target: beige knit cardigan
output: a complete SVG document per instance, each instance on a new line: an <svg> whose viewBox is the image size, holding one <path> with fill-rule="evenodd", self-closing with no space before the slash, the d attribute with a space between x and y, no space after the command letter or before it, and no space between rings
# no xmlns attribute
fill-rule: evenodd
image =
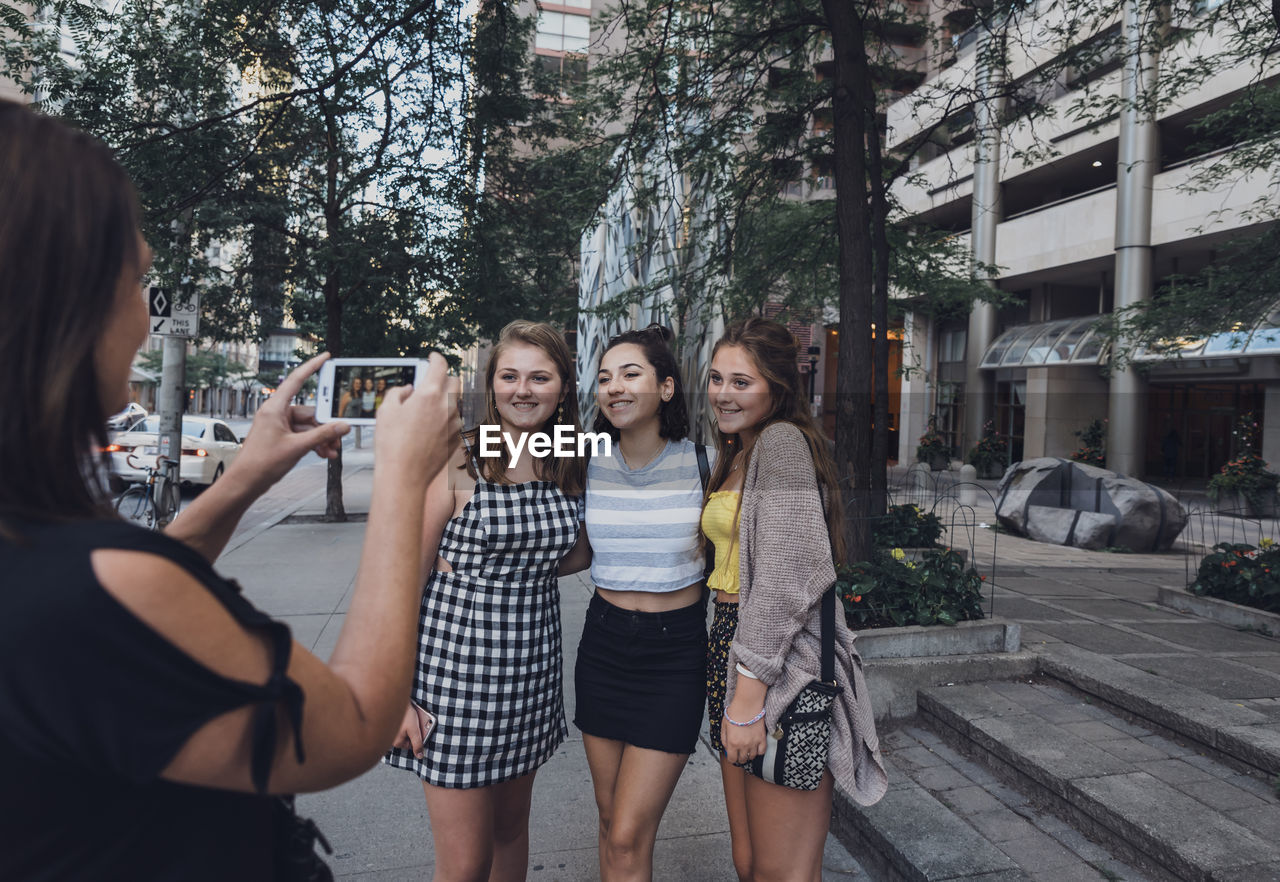
<svg viewBox="0 0 1280 882"><path fill-rule="evenodd" d="M737 681L735 663L740 662L768 686L765 703L765 722L770 731L792 700L810 681L820 676L820 599L836 577L811 451L804 436L791 422L778 421L765 428L756 441L742 491L740 518L740 603L738 627L728 657L726 708L732 699ZM838 785L859 804L872 805L886 793L887 783L860 657L854 648L854 638L838 609L836 617L835 668L837 681L843 690L833 709L829 766Z"/></svg>

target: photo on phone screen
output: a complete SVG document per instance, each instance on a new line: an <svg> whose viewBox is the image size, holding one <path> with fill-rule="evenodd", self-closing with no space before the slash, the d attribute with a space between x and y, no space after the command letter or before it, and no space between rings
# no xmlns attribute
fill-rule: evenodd
<svg viewBox="0 0 1280 882"><path fill-rule="evenodd" d="M416 364L360 365L337 364L334 369L334 393L332 399L331 419L374 419L388 390L397 386L412 386L415 378Z"/></svg>

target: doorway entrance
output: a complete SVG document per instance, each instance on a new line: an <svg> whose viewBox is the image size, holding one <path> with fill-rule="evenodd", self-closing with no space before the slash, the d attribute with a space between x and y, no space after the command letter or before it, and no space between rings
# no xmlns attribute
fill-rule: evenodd
<svg viewBox="0 0 1280 882"><path fill-rule="evenodd" d="M1254 383L1218 384L1151 384L1148 393L1146 447L1146 475L1174 478L1207 479L1218 472L1222 465L1237 454L1233 430L1240 414L1252 412L1261 425L1264 402L1263 385Z"/></svg>

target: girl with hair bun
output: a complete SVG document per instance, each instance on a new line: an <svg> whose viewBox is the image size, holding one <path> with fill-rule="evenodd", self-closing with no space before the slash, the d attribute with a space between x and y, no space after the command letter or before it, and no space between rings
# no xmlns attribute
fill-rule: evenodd
<svg viewBox="0 0 1280 882"><path fill-rule="evenodd" d="M837 474L829 443L810 415L798 369L798 345L788 330L778 323L755 317L732 324L714 347L707 391L718 423L717 444L720 454L700 523L715 550L716 567L708 582L717 592L708 653L708 703L712 743L719 750L736 873L743 880L820 880L822 854L829 826L835 781L857 802L870 805L883 795L887 784L859 658L842 616L836 614L835 673L842 690L831 710L832 737L827 768L819 787L812 791L792 789L751 776L741 767L766 752L768 734L801 690L820 675L820 599L835 580L834 563L843 559L843 512Z"/></svg>
<svg viewBox="0 0 1280 882"><path fill-rule="evenodd" d="M588 468L585 527L593 552L591 576L596 588L587 613L576 665L577 715L574 723L581 729L599 813L599 861L602 880L651 880L653 852L659 822L687 760L695 750L704 701L706 648L704 559L698 531L706 453L687 439L688 418L680 374L670 347L671 331L655 325L613 337L601 357L598 373L596 432L606 432L615 440L611 456L594 456Z"/></svg>

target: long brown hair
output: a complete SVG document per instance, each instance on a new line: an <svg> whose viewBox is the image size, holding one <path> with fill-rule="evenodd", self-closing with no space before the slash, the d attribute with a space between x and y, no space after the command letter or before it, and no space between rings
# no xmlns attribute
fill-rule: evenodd
<svg viewBox="0 0 1280 882"><path fill-rule="evenodd" d="M100 399L94 352L115 305L122 271L138 262L137 241L140 214L132 182L104 144L81 132L17 103L0 100L0 297L0 462L7 464L0 485L0 522L11 527L21 520L74 520L111 514L99 478L108 416Z"/></svg>
<svg viewBox="0 0 1280 882"><path fill-rule="evenodd" d="M825 515L833 558L838 563L844 563L845 547L843 534L844 514L837 470L829 442L811 415L798 368L798 342L784 325L756 316L732 323L713 347L712 358L723 347L734 346L743 348L768 385L772 403L771 411L755 428L756 436L772 423L785 421L795 425L805 437L813 460L820 491L825 493ZM728 477L734 453L742 449L740 437L716 431L715 435L718 457L708 485L709 491L721 486ZM742 464L743 474L747 473L754 446Z"/></svg>
<svg viewBox="0 0 1280 882"><path fill-rule="evenodd" d="M551 434L556 424L571 425L575 433L581 432L576 389L576 375L573 357L561 333L549 324L517 319L505 326L491 352L485 375L485 424L500 425L501 421L497 408L494 382L499 360L506 349L515 345L530 345L542 350L552 361L562 384L563 399L558 411L538 430ZM581 495L585 489L585 458L575 457L548 457L543 459L540 470L542 479L554 482L563 493L570 496ZM500 456L482 458L480 467L485 481L507 483L506 471L509 465L509 453L505 445L500 445ZM480 426L474 426L463 434L472 451L477 448ZM467 457L466 470L479 479L471 457Z"/></svg>

